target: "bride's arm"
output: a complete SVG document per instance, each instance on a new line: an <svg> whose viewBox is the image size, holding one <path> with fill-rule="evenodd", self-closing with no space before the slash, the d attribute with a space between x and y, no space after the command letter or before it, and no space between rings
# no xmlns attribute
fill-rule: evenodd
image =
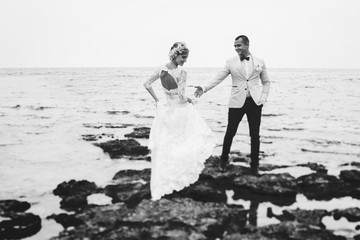
<svg viewBox="0 0 360 240"><path fill-rule="evenodd" d="M185 94L186 82L187 76L187 72L183 70L181 70L179 78L178 87L178 92L179 96L184 102L188 102L192 103L192 102L191 98L187 97Z"/></svg>
<svg viewBox="0 0 360 240"><path fill-rule="evenodd" d="M159 74L159 70L157 69L143 84L146 89L154 99L157 103L159 100L156 95L152 87L151 88L151 84L157 80L157 78L158 80L160 76Z"/></svg>

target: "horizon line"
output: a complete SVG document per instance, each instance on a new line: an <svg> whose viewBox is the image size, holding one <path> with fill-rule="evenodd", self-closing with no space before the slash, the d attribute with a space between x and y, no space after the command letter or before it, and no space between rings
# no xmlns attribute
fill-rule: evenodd
<svg viewBox="0 0 360 240"><path fill-rule="evenodd" d="M83 67L85 66L81 67L0 67L0 69L81 69L79 68L86 69L91 69L91 68L95 69L99 69L103 68L104 69L109 68L107 69L113 68L111 69L118 68L155 68L158 66L131 66L103 67L97 67L91 66ZM329 67L267 67L267 69L317 69L324 69L343 70L360 70L360 68L347 68L335 67L337 68ZM183 67L188 69L195 68L207 68L220 69L223 67L205 67L194 66L190 67Z"/></svg>

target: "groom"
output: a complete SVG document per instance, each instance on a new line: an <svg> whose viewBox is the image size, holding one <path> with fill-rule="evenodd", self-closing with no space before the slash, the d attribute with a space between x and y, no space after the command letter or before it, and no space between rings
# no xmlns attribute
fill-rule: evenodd
<svg viewBox="0 0 360 240"><path fill-rule="evenodd" d="M209 83L203 86L197 86L194 95L198 97L207 92L220 83L230 74L232 79L232 87L229 101L228 122L226 133L224 139L222 153L219 165L221 171L225 171L233 138L235 136L239 124L245 113L247 116L249 127L249 132L251 139L251 163L250 163L252 174L258 175L260 140L259 133L261 118L261 114L262 108L265 103L269 93L270 87L270 82L266 68L263 60L253 55L249 52L249 40L245 35L241 35L235 38L234 46L238 56L228 59L223 69L218 72Z"/></svg>

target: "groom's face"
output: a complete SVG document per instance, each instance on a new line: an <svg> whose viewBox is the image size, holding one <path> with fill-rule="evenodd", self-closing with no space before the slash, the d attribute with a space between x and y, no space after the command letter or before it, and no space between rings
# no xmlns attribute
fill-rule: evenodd
<svg viewBox="0 0 360 240"><path fill-rule="evenodd" d="M234 44L235 50L239 55L244 55L248 53L248 50L249 46L244 44L241 38L237 39L239 40L235 40Z"/></svg>

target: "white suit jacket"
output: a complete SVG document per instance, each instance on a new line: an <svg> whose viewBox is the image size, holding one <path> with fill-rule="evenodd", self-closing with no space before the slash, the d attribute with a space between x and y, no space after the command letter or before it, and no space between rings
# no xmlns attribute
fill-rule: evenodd
<svg viewBox="0 0 360 240"><path fill-rule="evenodd" d="M229 102L229 108L241 108L244 104L247 94L248 88L251 96L257 105L260 105L265 103L269 93L270 87L270 82L264 61L263 60L252 55L253 61L253 66L247 79L245 72L242 66L239 55L238 55L227 60L225 65L223 69L218 72L210 82L206 85L202 86L204 92L207 92L214 87L220 83L230 74L232 79L232 87Z"/></svg>

